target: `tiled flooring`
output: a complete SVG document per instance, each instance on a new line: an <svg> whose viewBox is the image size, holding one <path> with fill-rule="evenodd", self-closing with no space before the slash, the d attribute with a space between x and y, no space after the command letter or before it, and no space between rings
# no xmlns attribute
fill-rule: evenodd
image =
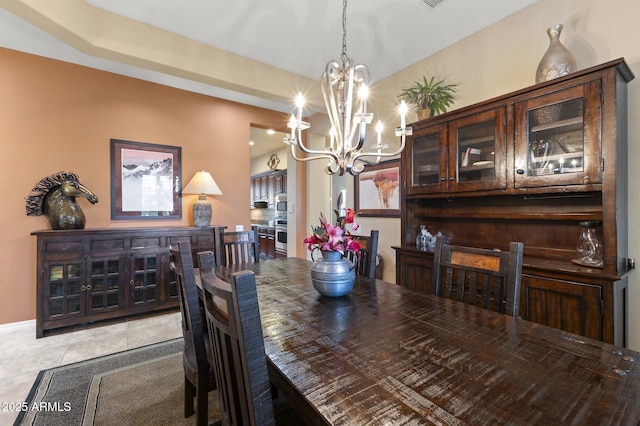
<svg viewBox="0 0 640 426"><path fill-rule="evenodd" d="M180 312L166 314L129 321L36 339L35 320L9 324L0 325L0 425L11 425L19 413L8 409L14 403L24 402L40 370L46 369L134 348L175 338L182 336Z"/></svg>

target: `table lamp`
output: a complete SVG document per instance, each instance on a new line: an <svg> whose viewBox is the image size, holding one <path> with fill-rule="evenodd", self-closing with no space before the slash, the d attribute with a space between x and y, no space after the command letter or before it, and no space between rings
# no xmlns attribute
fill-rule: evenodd
<svg viewBox="0 0 640 426"><path fill-rule="evenodd" d="M209 172L203 171L197 172L183 189L182 194L195 194L199 195L199 199L193 203L193 222L196 227L205 227L210 225L212 214L212 205L206 200L206 195L222 195L222 193Z"/></svg>

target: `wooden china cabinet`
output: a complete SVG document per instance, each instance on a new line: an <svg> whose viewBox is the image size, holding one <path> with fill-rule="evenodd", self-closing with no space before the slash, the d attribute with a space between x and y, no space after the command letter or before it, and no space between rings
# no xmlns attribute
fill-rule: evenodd
<svg viewBox="0 0 640 426"><path fill-rule="evenodd" d="M37 238L37 284L36 335L39 339L51 331L139 314L175 308L179 306L177 283L169 265L169 246L180 241L190 241L196 264L198 251L213 250L219 258L220 233L227 227L221 226L205 227L164 227L67 230L47 230L32 232Z"/></svg>
<svg viewBox="0 0 640 426"><path fill-rule="evenodd" d="M634 76L623 59L619 59L413 124L413 132L402 155L403 192L402 197L402 244L396 248L397 284L420 291L431 292L432 252L416 249L415 239L422 224L432 233L440 232L453 244L505 249L512 240L525 243L520 313L526 319L622 346L627 345L627 275L630 270L628 255L627 216L627 84ZM576 263L576 246L583 221L597 221L597 233L604 246L604 267L590 267Z"/></svg>

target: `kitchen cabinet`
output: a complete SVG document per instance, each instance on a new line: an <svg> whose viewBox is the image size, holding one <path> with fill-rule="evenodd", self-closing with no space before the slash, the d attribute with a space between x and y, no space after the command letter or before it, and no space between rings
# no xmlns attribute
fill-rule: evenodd
<svg viewBox="0 0 640 426"><path fill-rule="evenodd" d="M281 194L285 194L287 190L287 170L281 170L279 171L271 171L257 175L251 176L251 202L260 201L266 201L269 206L274 206L276 195Z"/></svg>
<svg viewBox="0 0 640 426"><path fill-rule="evenodd" d="M253 228L256 232L258 236L259 244L259 249L261 258L276 258L275 239L275 228L270 226L255 226L251 228Z"/></svg>
<svg viewBox="0 0 640 426"><path fill-rule="evenodd" d="M287 171L285 170L274 174L275 192L276 195L281 194L286 194L287 192Z"/></svg>
<svg viewBox="0 0 640 426"><path fill-rule="evenodd" d="M69 330L71 326L81 326L101 321L118 319L137 314L179 307L177 283L169 266L169 246L183 240L190 241L196 266L197 262L196 252L210 250L219 253L220 234L226 227L215 226L211 227L172 227L77 230L47 230L32 232L37 237L36 336L41 337L55 330Z"/></svg>
<svg viewBox="0 0 640 426"><path fill-rule="evenodd" d="M421 291L431 291L430 281L432 253L415 248L415 238L423 224L432 233L441 232L449 243L506 250L511 240L525 243L520 313L523 318L623 346L627 345L627 289L629 272L627 224L627 84L634 76L622 58L415 123L401 162L404 192L401 196L401 244L396 249L397 284ZM597 221L597 233L604 247L603 268L581 265L576 260L576 246L583 221Z"/></svg>
<svg viewBox="0 0 640 426"><path fill-rule="evenodd" d="M267 199L269 196L270 184L269 180L270 182L269 176L262 176L258 179L260 179L261 197L262 200Z"/></svg>

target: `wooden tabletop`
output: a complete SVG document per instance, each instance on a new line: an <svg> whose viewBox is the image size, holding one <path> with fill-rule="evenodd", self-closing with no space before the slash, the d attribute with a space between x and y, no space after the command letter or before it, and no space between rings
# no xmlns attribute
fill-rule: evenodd
<svg viewBox="0 0 640 426"><path fill-rule="evenodd" d="M271 378L311 424L358 425L490 424L529 425L569 424L586 425L624 424L637 425L640 420L640 386L639 353L534 323L431 295L417 293L383 281L358 277L353 290L346 297L324 298L313 289L310 279L310 261L294 258L265 261L244 267L255 271L266 350L269 360ZM228 280L230 273L243 267L216 269L218 276Z"/></svg>

